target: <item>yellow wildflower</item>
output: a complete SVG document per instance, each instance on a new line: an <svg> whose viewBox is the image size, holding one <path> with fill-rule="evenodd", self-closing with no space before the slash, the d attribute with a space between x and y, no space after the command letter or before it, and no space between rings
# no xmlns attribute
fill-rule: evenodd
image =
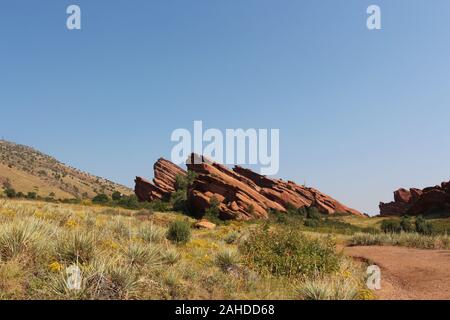
<svg viewBox="0 0 450 320"><path fill-rule="evenodd" d="M77 221L73 219L69 219L69 221L68 219L65 225L69 228L74 228L78 226L78 222Z"/></svg>
<svg viewBox="0 0 450 320"><path fill-rule="evenodd" d="M51 272L57 272L61 271L62 267L62 265L61 264L57 262L52 262L54 263L49 264L49 266L48 266Z"/></svg>
<svg viewBox="0 0 450 320"><path fill-rule="evenodd" d="M374 294L371 290L367 289L364 289L360 290L358 295L360 300L372 300L376 299L375 295Z"/></svg>

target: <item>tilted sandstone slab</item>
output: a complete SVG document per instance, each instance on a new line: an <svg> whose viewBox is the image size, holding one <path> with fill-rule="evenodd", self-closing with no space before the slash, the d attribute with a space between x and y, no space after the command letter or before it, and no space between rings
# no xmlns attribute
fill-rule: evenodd
<svg viewBox="0 0 450 320"><path fill-rule="evenodd" d="M136 177L135 182L135 193L140 201L149 201L160 200L168 197L172 193L176 191L176 176L186 176L186 171L169 161L161 157L154 165L154 178L152 182L140 177Z"/></svg>
<svg viewBox="0 0 450 320"><path fill-rule="evenodd" d="M291 207L297 208L315 206L324 214L345 213L363 215L358 211L347 207L336 200L315 189L298 185L291 181L284 181L280 179L271 179L247 169L237 166L232 170L225 166L211 161L204 157L192 154L187 161L187 168L196 173L196 177L188 189L187 200L189 207L194 213L201 215L210 207L213 199L217 201L220 218L225 219L247 220L254 219L268 219L270 210L285 212ZM140 201L151 201L159 199L167 199L176 189L176 175L187 175L186 171L164 159L159 159L154 166L155 173L153 183L137 176L135 191Z"/></svg>
<svg viewBox="0 0 450 320"><path fill-rule="evenodd" d="M285 213L290 206L297 208L315 206L323 213L330 214L339 212L362 215L359 211L347 207L330 197L313 188L307 188L290 181L286 182L278 179L271 179L247 169L237 166L232 170L224 166L193 154L187 168L197 173L197 177L189 189L188 198L191 206L195 211L204 212L209 206L212 198L216 198L219 203L219 210L221 218L242 220L257 219L268 219L269 210L276 210Z"/></svg>
<svg viewBox="0 0 450 320"><path fill-rule="evenodd" d="M256 173L248 169L237 166L236 165L233 170L239 174L249 179L261 188L261 193L268 198L280 204L286 209L290 206L298 208L304 207L315 206L320 211L325 214L344 213L359 215L363 215L359 211L350 208L342 204L329 196L322 193L318 190L311 188L299 185L291 181L284 181L280 179L271 179L265 176Z"/></svg>
<svg viewBox="0 0 450 320"><path fill-rule="evenodd" d="M188 190L188 200L192 210L199 212L204 212L209 206L214 197L219 203L219 214L222 219L235 219L239 220L260 219L268 219L268 209L285 211L282 206L260 194L256 185L222 165L206 161L202 163L195 163L187 164L189 170L194 171L197 175L193 183Z"/></svg>

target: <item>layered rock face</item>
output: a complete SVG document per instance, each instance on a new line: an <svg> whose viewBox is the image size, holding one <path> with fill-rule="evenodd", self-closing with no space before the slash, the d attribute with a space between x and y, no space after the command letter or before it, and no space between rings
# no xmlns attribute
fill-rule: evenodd
<svg viewBox="0 0 450 320"><path fill-rule="evenodd" d="M179 175L186 176L186 171L167 160L162 158L160 158L154 165L154 178L152 182L140 177L136 177L135 182L135 193L140 201L151 201L164 199L170 196L170 194L176 191L176 177Z"/></svg>
<svg viewBox="0 0 450 320"><path fill-rule="evenodd" d="M392 216L417 215L426 214L433 210L439 211L442 213L450 213L450 182L444 182L439 186L431 187L423 189L424 190L413 188L407 190L402 188L394 192L394 201L389 203L380 203L379 207L381 216Z"/></svg>
<svg viewBox="0 0 450 320"><path fill-rule="evenodd" d="M363 215L358 211L348 207L327 195L326 195L315 189L299 185L291 181L285 181L278 179L271 179L244 168L237 166L235 166L233 170L237 173L249 179L253 182L260 188L259 192L268 198L280 204L286 209L290 206L293 206L297 208L313 206L317 207L321 212L326 214L341 213L346 213L358 215Z"/></svg>
<svg viewBox="0 0 450 320"><path fill-rule="evenodd" d="M332 198L315 189L298 185L291 181L285 181L278 179L272 179L236 165L232 170L227 167L209 160L203 157L193 154L187 162L188 169L196 173L195 179L188 189L188 204L193 211L200 214L210 207L213 199L217 200L220 218L225 219L247 220L254 219L267 219L270 210L286 212L290 206L297 208L315 206L324 214L345 213L361 215L361 213L344 205ZM166 160L160 159L155 165L155 178L152 183L141 178L136 178L136 193L141 201L151 201L157 199L161 199L175 191L175 177L179 174L186 175L185 171Z"/></svg>
<svg viewBox="0 0 450 320"><path fill-rule="evenodd" d="M189 170L193 171L197 174L196 178L188 191L188 200L192 209L197 212L204 212L210 205L212 199L215 198L219 203L219 214L222 219L235 219L239 220L260 219L268 219L268 209L285 211L284 207L277 203L267 198L259 192L260 188L250 180L236 173L224 166L216 163L209 162L209 160L201 159L205 161L198 161L187 164Z"/></svg>
<svg viewBox="0 0 450 320"><path fill-rule="evenodd" d="M269 209L286 212L289 206L297 208L314 205L323 213L330 214L339 212L359 215L363 215L356 210L346 207L334 199L314 189L300 186L290 181L286 182L278 179L271 179L244 168L236 166L232 170L222 165L210 161L206 159L193 155L197 160L187 164L189 170L196 172L197 176L188 193L189 202L194 210L202 212L208 208L212 198L216 198L219 203L219 210L221 219L232 219L243 220L268 218Z"/></svg>

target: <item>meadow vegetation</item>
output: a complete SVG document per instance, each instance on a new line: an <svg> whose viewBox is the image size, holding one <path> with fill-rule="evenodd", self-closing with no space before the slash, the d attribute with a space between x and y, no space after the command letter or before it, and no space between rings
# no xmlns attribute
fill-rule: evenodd
<svg viewBox="0 0 450 320"><path fill-rule="evenodd" d="M374 298L364 287L365 274L363 265L354 262L339 253L334 244L334 239L310 236L283 224L266 225L254 222L230 222L209 230L192 228L195 220L180 213L132 210L91 205L51 203L36 201L0 199L0 299L311 299L318 298L357 299ZM67 289L67 271L70 266L80 267L83 281L80 290ZM325 285L327 294L320 293Z"/></svg>

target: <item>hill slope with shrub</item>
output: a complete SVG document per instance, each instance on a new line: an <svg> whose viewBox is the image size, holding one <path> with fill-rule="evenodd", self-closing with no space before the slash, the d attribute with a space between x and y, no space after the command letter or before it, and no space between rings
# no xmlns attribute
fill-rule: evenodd
<svg viewBox="0 0 450 320"><path fill-rule="evenodd" d="M9 142L4 140L0 140L0 190L12 189L18 193L20 192L25 195L31 194L32 196L51 197L56 199L87 198L92 198L100 193L111 195L115 191L128 195L133 194L129 188L100 177L82 171L67 165L52 157L30 147Z"/></svg>

